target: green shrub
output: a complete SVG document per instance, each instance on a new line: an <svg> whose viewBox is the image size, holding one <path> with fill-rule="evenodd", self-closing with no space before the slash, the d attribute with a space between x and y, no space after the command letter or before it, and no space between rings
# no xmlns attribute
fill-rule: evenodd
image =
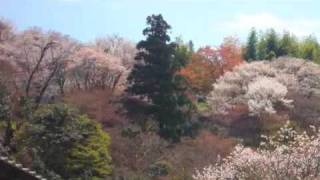
<svg viewBox="0 0 320 180"><path fill-rule="evenodd" d="M42 107L36 111L29 125L25 129L23 135L20 137L28 137L26 146L34 152L36 152L40 160L43 164L42 166L60 175L65 179L98 179L104 178L111 173L111 158L109 154L110 137L102 129L100 125L90 120L87 116L79 115L78 111L63 104L57 104L53 105L47 105ZM37 164L33 164L33 166L37 166Z"/></svg>

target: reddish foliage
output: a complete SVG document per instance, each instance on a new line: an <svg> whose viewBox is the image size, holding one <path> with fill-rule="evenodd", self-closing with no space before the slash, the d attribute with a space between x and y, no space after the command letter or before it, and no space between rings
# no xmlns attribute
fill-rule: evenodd
<svg viewBox="0 0 320 180"><path fill-rule="evenodd" d="M204 47L199 49L198 52L192 55L191 63L187 65L184 69L182 69L180 73L185 76L191 85L192 89L199 93L207 94L212 89L212 85L218 77L219 77L227 71L231 71L234 67L244 62L242 55L241 48L236 38L231 37L227 37L224 42L219 48L215 49L209 46Z"/></svg>
<svg viewBox="0 0 320 180"><path fill-rule="evenodd" d="M223 61L223 70L224 72L229 71L231 71L233 68L234 67L244 62L244 60L242 56L241 48L238 42L238 40L232 37L227 37L226 39L225 37L224 43L220 46L219 51L219 53Z"/></svg>
<svg viewBox="0 0 320 180"><path fill-rule="evenodd" d="M221 75L220 69L218 64L212 61L210 61L198 54L193 54L191 59L191 63L181 70L180 73L185 77L186 77L191 86L191 88L197 92L201 93L205 93L205 94L211 91L212 85L217 78Z"/></svg>

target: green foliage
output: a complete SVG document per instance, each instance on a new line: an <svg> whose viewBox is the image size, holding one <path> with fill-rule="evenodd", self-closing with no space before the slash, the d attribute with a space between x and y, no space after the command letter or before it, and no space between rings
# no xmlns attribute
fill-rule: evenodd
<svg viewBox="0 0 320 180"><path fill-rule="evenodd" d="M199 112L203 113L208 112L210 111L210 107L207 102L203 101L205 102L200 102L202 101L198 102L195 104L198 111Z"/></svg>
<svg viewBox="0 0 320 180"><path fill-rule="evenodd" d="M170 39L168 32L171 28L163 18L162 15L152 15L147 18L147 23L149 26L142 33L147 36L146 40L143 40L138 43L137 48L141 51L137 54L136 59L138 62L134 67L128 78L130 84L127 90L129 93L149 98L153 106L153 113L159 124L159 132L162 137L175 141L179 141L180 137L185 133L184 129L184 125L188 119L188 113L191 104L189 100L185 95L186 86L184 78L177 73L188 61L190 54L187 47L183 46L178 46L174 43L170 43Z"/></svg>
<svg viewBox="0 0 320 180"><path fill-rule="evenodd" d="M26 119L27 121L31 121L31 120L33 116L33 114L36 108L34 103L32 99L32 98L25 96L21 96L19 101L19 105L20 109L19 115L21 119Z"/></svg>
<svg viewBox="0 0 320 180"><path fill-rule="evenodd" d="M257 59L257 42L258 42L256 30L253 28L250 33L249 36L248 41L246 46L245 59L250 62L251 61L253 61Z"/></svg>
<svg viewBox="0 0 320 180"><path fill-rule="evenodd" d="M54 180L63 180L62 177L53 171L49 169L41 159L40 156L39 156L36 148L31 148L32 156L32 169L41 174L41 175L45 175L47 179ZM26 152L19 152L18 156L16 157L19 157L19 155L25 155Z"/></svg>
<svg viewBox="0 0 320 180"><path fill-rule="evenodd" d="M255 60L254 55L256 52L256 60L268 60L282 56L286 56L306 59L314 61L316 63L320 63L320 45L315 37L311 36L306 38L299 42L296 37L288 32L284 32L281 37L276 33L274 29L270 29L264 33L262 31L257 38L254 28L250 33L248 39L244 56L247 61Z"/></svg>
<svg viewBox="0 0 320 180"><path fill-rule="evenodd" d="M179 71L182 67L186 66L191 60L191 57L192 53L188 48L188 46L181 44L183 45L177 45L174 52L174 58L171 64L171 70L175 72Z"/></svg>
<svg viewBox="0 0 320 180"><path fill-rule="evenodd" d="M85 116L79 115L77 111L63 104L57 104L55 105L47 105L42 107L36 111L30 123L26 128L25 132L21 137L28 137L28 147L32 147L33 150L37 155L43 164L42 166L61 176L65 179L73 178L82 179L88 179L102 178L111 173L111 159L108 152L110 141L109 135L105 134L99 125L93 122Z"/></svg>
<svg viewBox="0 0 320 180"><path fill-rule="evenodd" d="M277 57L277 53L276 55L275 51L269 51L266 56L265 59L269 60L273 59Z"/></svg>
<svg viewBox="0 0 320 180"><path fill-rule="evenodd" d="M307 38L301 43L299 51L300 57L305 59L312 60L318 63L320 62L320 47L319 43L318 43L316 38L312 36L310 36Z"/></svg>
<svg viewBox="0 0 320 180"><path fill-rule="evenodd" d="M109 147L110 143L110 138L102 129L97 123L93 123L86 117L83 116L79 118L80 123L87 124L86 131L89 131L88 137L81 142L77 143L71 150L69 155L67 159L67 163L66 165L69 172L75 176L71 179L99 179L108 175L111 174L112 170L111 165L110 167L111 158L108 152Z"/></svg>
<svg viewBox="0 0 320 180"><path fill-rule="evenodd" d="M279 43L278 36L274 29L269 29L271 30L268 30L265 36L266 36L266 59L270 59L269 60L273 58L278 57L278 45Z"/></svg>
<svg viewBox="0 0 320 180"><path fill-rule="evenodd" d="M166 34L170 27L163 19L161 15L156 16L154 15L147 18L147 22L150 26L143 31L143 33L148 39L141 41L137 44L137 48L141 51L137 54L136 59L138 62L134 67L128 79L131 84L128 89L129 92L138 95L146 96L152 99L159 94L171 90L171 80L173 75L170 68L175 45L171 43L169 45L170 37Z"/></svg>
<svg viewBox="0 0 320 180"><path fill-rule="evenodd" d="M4 146L9 146L13 137L14 130L13 123L11 118L12 109L10 99L10 95L6 87L0 83L0 126L4 126L5 127L5 131L2 144Z"/></svg>
<svg viewBox="0 0 320 180"><path fill-rule="evenodd" d="M294 36L287 32L285 32L282 37L279 43L279 47L278 54L280 56L286 56L297 57L299 53L299 44L297 40Z"/></svg>
<svg viewBox="0 0 320 180"><path fill-rule="evenodd" d="M6 120L10 118L11 111L10 102L9 94L5 86L4 86L0 84L0 121L2 120Z"/></svg>
<svg viewBox="0 0 320 180"><path fill-rule="evenodd" d="M260 35L260 37L257 47L257 55L259 60L263 60L266 59L267 54L267 50L266 45L267 44L266 40L264 36Z"/></svg>

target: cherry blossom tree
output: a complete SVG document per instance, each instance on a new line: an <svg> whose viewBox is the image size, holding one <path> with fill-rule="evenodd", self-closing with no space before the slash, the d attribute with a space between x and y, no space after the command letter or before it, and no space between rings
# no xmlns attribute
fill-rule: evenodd
<svg viewBox="0 0 320 180"><path fill-rule="evenodd" d="M129 70L133 68L133 66L135 63L134 59L137 52L138 52L136 48L134 43L130 42L130 41L116 35L112 36L110 36L99 38L97 38L95 42L95 46L99 49L106 52L106 53L114 56L120 58L121 62L124 67Z"/></svg>
<svg viewBox="0 0 320 180"><path fill-rule="evenodd" d="M283 180L300 179L318 179L320 176L320 170L319 166L320 160L320 132L313 127L310 135L305 132L301 133L296 132L290 125L289 121L285 126L280 129L275 135L268 137L264 136L265 140L257 150L240 145L236 146L233 152L228 156L222 160L195 173L193 177L196 180L207 180L230 179L258 179L275 180L279 179Z"/></svg>
<svg viewBox="0 0 320 180"><path fill-rule="evenodd" d="M72 57L72 62L69 63L67 67L68 71L68 77L67 81L68 87L73 88L82 89L84 90L96 87L105 89L106 88L114 89L118 84L123 72L126 70L122 65L120 59L93 47L81 47Z"/></svg>
<svg viewBox="0 0 320 180"><path fill-rule="evenodd" d="M38 28L31 28L20 33L16 35L15 41L13 43L14 50L13 55L13 60L18 70L17 79L19 85L25 89L25 96L30 97L35 97L35 101L37 104L41 102L46 92L53 90L54 86L50 86L55 82L53 81L57 75L59 71L64 65L72 53L77 47L77 43L69 37L56 32L44 32Z"/></svg>
<svg viewBox="0 0 320 180"><path fill-rule="evenodd" d="M256 61L249 63L245 63L234 68L233 71L227 72L216 81L213 85L213 89L207 97L207 101L211 109L212 115L219 116L222 121L228 124L243 119L253 119L258 123L269 123L265 120L273 120L278 119L277 122L281 123L280 120L292 119L301 126L305 127L311 124L320 125L320 112L319 108L320 102L320 66L312 62L301 59L289 58L279 58L271 61Z"/></svg>
<svg viewBox="0 0 320 180"><path fill-rule="evenodd" d="M246 95L245 95L248 99L248 103L249 111L253 114L261 114L265 112L271 114L276 113L275 109L274 108L274 104L279 103L280 103L286 106L290 106L292 102L292 100L285 99L288 92L287 87L279 82L275 79L261 76L258 77L248 84L248 89Z"/></svg>

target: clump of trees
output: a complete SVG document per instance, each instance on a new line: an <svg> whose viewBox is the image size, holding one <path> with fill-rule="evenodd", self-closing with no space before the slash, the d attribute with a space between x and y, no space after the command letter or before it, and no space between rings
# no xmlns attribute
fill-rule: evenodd
<svg viewBox="0 0 320 180"><path fill-rule="evenodd" d="M314 62L319 63L320 51L320 45L315 36L311 35L303 39L299 39L294 35L288 32L285 32L281 34L277 33L274 29L270 29L265 32L261 32L259 33L253 28L249 34L247 43L245 46L244 58L248 61L263 60L268 60L282 56L286 56L300 58L309 60Z"/></svg>
<svg viewBox="0 0 320 180"><path fill-rule="evenodd" d="M279 110L283 111L283 107L292 108L294 110L299 110L294 107L302 102L294 103L296 100L300 100L301 98L310 99L310 97L318 97L318 92L317 88L320 81L317 77L320 73L318 65L314 63L299 59L286 58L283 58L272 61L263 61L247 63L237 67L231 72L229 72L217 80L208 98L208 101L211 106L214 113L228 113L238 106L243 106L247 107L247 112L253 115L274 114Z"/></svg>
<svg viewBox="0 0 320 180"><path fill-rule="evenodd" d="M281 102L287 93L287 88L280 82L274 77L282 74L276 72L276 70L272 68L271 69L267 62L263 61L261 62L254 62L249 64L245 64L236 68L235 68L233 72L229 72L217 80L217 82L213 85L213 89L208 97L208 101L211 106L214 113L227 113L232 110L235 106L246 105L252 114L258 113L257 109L262 113L274 113L274 104ZM282 89L272 88L275 86L270 86L268 85L275 83Z"/></svg>
<svg viewBox="0 0 320 180"><path fill-rule="evenodd" d="M129 71L133 65L133 58L136 52L131 43L115 36L99 40L94 44L82 44L71 38L57 32L46 32L38 28L31 28L20 32L14 31L11 25L1 20L0 31L1 38L0 45L0 56L1 64L5 64L12 69L12 75L11 79L15 84L15 88L19 90L22 95L34 101L38 104L49 101L54 97L62 95L73 90L88 90L92 88L97 88L118 90L123 89Z"/></svg>
<svg viewBox="0 0 320 180"><path fill-rule="evenodd" d="M33 98L38 105L41 102L48 91L52 91L54 89L55 79L62 78L58 76L62 73L60 73L65 66L69 57L74 51L77 45L75 41L59 33L54 32L44 33L41 29L33 28L19 33L15 36L14 41L10 44L12 49L11 54L11 60L14 64L14 66L17 70L18 74L16 74L17 82L22 90L24 88L24 97Z"/></svg>
<svg viewBox="0 0 320 180"><path fill-rule="evenodd" d="M194 93L201 95L207 95L212 89L212 84L222 75L226 72L231 71L235 67L243 63L241 47L237 39L233 37L226 38L221 46L217 48L213 48L208 46L201 48L196 52L192 54L190 62L188 63L186 67L182 68L180 72L182 76L184 76L188 82L190 87Z"/></svg>

